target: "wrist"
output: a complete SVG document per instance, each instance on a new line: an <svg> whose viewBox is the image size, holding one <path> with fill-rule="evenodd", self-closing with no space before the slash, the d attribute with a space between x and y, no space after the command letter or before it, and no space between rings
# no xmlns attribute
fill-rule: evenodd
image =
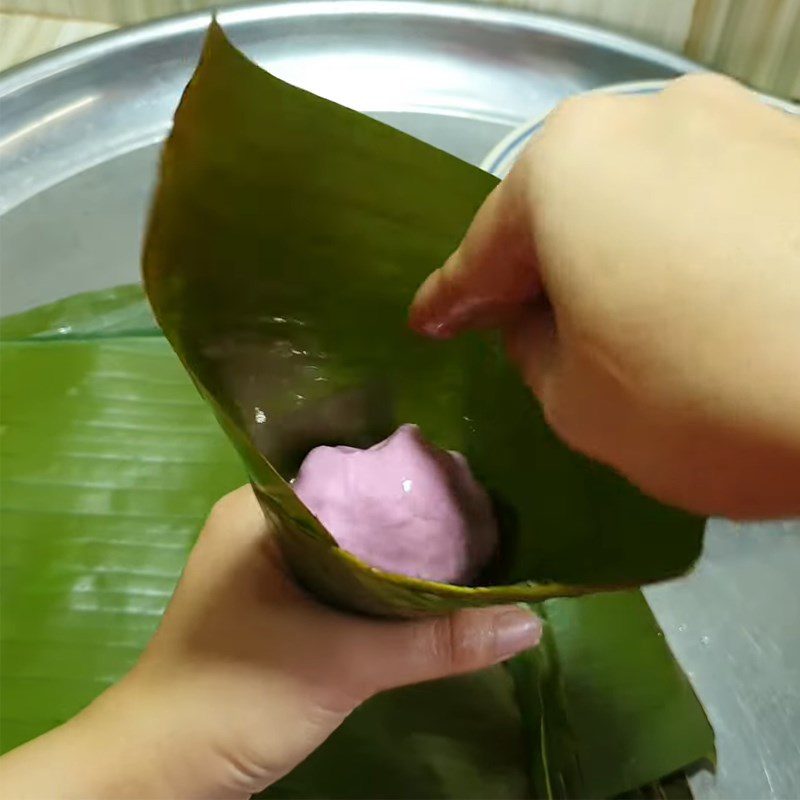
<svg viewBox="0 0 800 800"><path fill-rule="evenodd" d="M250 793L244 789L236 792L215 779L208 768L179 736L159 727L159 718L146 698L133 696L127 685L117 685L108 690L71 720L3 756L0 765L0 781L9 796L20 798L61 798L80 797L89 800L164 800L168 798L247 798Z"/></svg>
<svg viewBox="0 0 800 800"><path fill-rule="evenodd" d="M69 723L70 734L91 760L93 778L92 795L105 800L113 798L145 800L180 797L196 799L207 798L248 798L252 793L245 780L239 780L221 754L212 753L188 719L184 725L174 714L172 699L130 674L119 683L111 687Z"/></svg>

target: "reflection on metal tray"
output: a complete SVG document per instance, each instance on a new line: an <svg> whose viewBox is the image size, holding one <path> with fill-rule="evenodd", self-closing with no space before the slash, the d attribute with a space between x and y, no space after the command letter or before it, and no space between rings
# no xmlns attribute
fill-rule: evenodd
<svg viewBox="0 0 800 800"><path fill-rule="evenodd" d="M543 111L564 95L606 83L635 78L665 78L693 67L685 59L593 29L531 15L476 6L350 0L325 2L261 4L223 11L218 16L236 44L279 77L381 119L476 163L512 128ZM210 15L200 13L113 33L55 53L0 76L0 207L5 269L0 310L5 314L71 292L135 279L143 212L153 181L158 142L163 139L181 91L193 69ZM60 225L43 227L39 220L58 217Z"/></svg>
<svg viewBox="0 0 800 800"><path fill-rule="evenodd" d="M506 176L532 136L541 126L549 113L549 109L508 133L485 157L481 163L481 167L501 178ZM647 95L661 91L670 81L663 80L633 81L607 85L584 92L584 94L592 94L603 93L625 95ZM787 113L800 114L800 105L764 94L760 94L761 101Z"/></svg>
<svg viewBox="0 0 800 800"><path fill-rule="evenodd" d="M225 10L218 17L238 46L277 75L310 90L370 114L477 164L513 128L548 111L561 97L608 83L669 78L698 67L680 57L592 28L532 14L480 6L382 0L322 0L318 2L278 2ZM118 32L55 53L0 76L0 239L2 246L0 311L10 313L75 292L138 280L138 259L145 207L154 182L157 153L181 91L195 63L209 14L199 13ZM800 573L800 533L796 525L742 526L712 522L704 558L695 574L674 584L648 589L648 596L677 655L691 677L716 727L720 765L716 780L704 772L691 780L696 796L727 798L800 798L800 639L796 632L800 600L794 577Z"/></svg>

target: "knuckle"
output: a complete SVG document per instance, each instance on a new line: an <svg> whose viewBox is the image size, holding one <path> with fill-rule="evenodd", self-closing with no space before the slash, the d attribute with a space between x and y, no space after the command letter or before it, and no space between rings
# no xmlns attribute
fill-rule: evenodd
<svg viewBox="0 0 800 800"><path fill-rule="evenodd" d="M249 484L231 491L224 495L216 501L209 512L207 522L212 523L222 522L228 519L240 509L244 500L248 497L252 490Z"/></svg>
<svg viewBox="0 0 800 800"><path fill-rule="evenodd" d="M605 142L616 139L620 131L626 127L630 118L630 104L626 99L599 92L570 97L563 101L550 113L541 129L531 142L536 142L528 158L537 160L537 167L543 178L553 178L564 170L575 171L576 164L584 164L588 153Z"/></svg>
<svg viewBox="0 0 800 800"><path fill-rule="evenodd" d="M474 664L479 663L482 650L482 641L470 633L475 633L467 623L465 616L457 612L438 619L434 623L434 646L437 658L443 670L448 673L456 673L470 670Z"/></svg>
<svg viewBox="0 0 800 800"><path fill-rule="evenodd" d="M546 380L539 388L538 397L544 419L550 428L560 436L565 442L571 440L570 428L565 410L565 404L559 395L556 380ZM574 441L569 443L574 445Z"/></svg>
<svg viewBox="0 0 800 800"><path fill-rule="evenodd" d="M214 503L209 513L209 520L218 520L227 516L230 511L235 504L236 494L235 490L224 495Z"/></svg>
<svg viewBox="0 0 800 800"><path fill-rule="evenodd" d="M456 640L454 628L454 614L433 620L433 649L436 659L445 671L450 671L455 667L458 657L459 646Z"/></svg>
<svg viewBox="0 0 800 800"><path fill-rule="evenodd" d="M733 94L740 95L748 93L738 82L731 78L717 73L686 74L668 82L662 93L668 98L683 97L725 97Z"/></svg>
<svg viewBox="0 0 800 800"><path fill-rule="evenodd" d="M568 98L559 103L548 117L544 128L574 129L581 130L586 128L587 120L591 120L594 126L597 120L601 120L612 114L616 113L619 107L619 98L607 93L599 92L576 95Z"/></svg>
<svg viewBox="0 0 800 800"><path fill-rule="evenodd" d="M582 399L586 393L584 381L579 379L576 387L574 381L565 380L563 366L556 369L542 381L538 395L543 417L547 424L568 447L575 450L583 451L583 438L581 434L580 420L588 415Z"/></svg>

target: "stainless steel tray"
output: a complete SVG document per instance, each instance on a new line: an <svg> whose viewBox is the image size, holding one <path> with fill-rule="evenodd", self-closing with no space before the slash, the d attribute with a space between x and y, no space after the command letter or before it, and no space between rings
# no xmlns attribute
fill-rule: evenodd
<svg viewBox="0 0 800 800"><path fill-rule="evenodd" d="M250 5L221 12L219 18L236 43L275 74L312 91L368 113L477 164L513 127L542 114L565 95L607 83L664 78L698 68L683 58L596 29L533 14L480 6L382 0L324 0ZM181 91L195 63L209 14L199 13L118 32L55 53L0 76L0 311L8 313L79 291L137 280L139 250L145 209L154 179L157 153ZM703 561L691 577L647 592L678 658L689 673L715 725L720 750L717 779L704 772L692 779L696 795L711 798L800 798L800 593L795 578L800 572L800 531L797 525L741 526L712 522Z"/></svg>

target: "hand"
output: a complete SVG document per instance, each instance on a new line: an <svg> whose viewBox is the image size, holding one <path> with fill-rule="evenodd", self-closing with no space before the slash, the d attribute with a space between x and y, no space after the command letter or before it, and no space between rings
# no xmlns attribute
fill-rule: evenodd
<svg viewBox="0 0 800 800"><path fill-rule="evenodd" d="M464 611L448 617L407 622L383 621L347 615L318 605L291 581L250 487L244 487L219 501L201 534L156 635L132 672L69 723L0 759L4 790L9 797L156 798L244 798L279 779L319 746L353 709L376 692L407 684L475 670L503 660L537 643L542 629L537 617L517 606Z"/></svg>
<svg viewBox="0 0 800 800"><path fill-rule="evenodd" d="M504 330L509 352L542 405L547 420L568 445L616 468L650 494L693 511L742 517L781 516L800 512L800 121L767 106L735 82L715 75L677 79L656 96L632 97L597 94L568 100L552 113L512 171L481 207L458 250L420 289L411 310L411 327L434 337L449 337L472 327L497 326Z"/></svg>

